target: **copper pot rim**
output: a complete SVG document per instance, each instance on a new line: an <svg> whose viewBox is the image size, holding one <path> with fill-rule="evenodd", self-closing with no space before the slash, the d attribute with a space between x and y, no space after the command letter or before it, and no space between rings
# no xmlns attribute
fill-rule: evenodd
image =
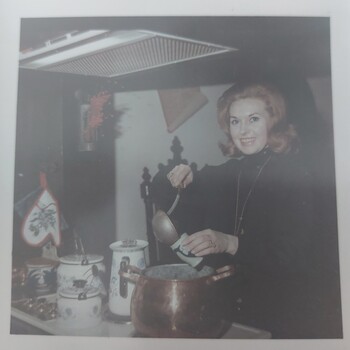
<svg viewBox="0 0 350 350"><path fill-rule="evenodd" d="M146 272L154 268L159 267L163 267L167 266L174 267L192 267L187 264L166 264L162 265L157 265L148 267L143 270L131 265L127 267L126 271L120 271L119 274L124 277L136 283L137 283L140 278L146 281L151 281L157 283L170 284L168 283L185 284L201 283L203 282L207 284L229 277L235 274L235 269L234 265L227 265L217 269L207 266L206 267L212 270L211 274L193 278L189 279L182 279L160 278L152 276L147 276Z"/></svg>
<svg viewBox="0 0 350 350"><path fill-rule="evenodd" d="M176 264L168 264L152 266L142 270L142 276L148 279L150 279L160 281L184 282L197 281L206 279L210 276L214 275L216 271L214 268L208 266L204 266L203 269L206 268L210 270L210 275L209 273L205 275L192 278L185 279L175 278L162 278L146 275L147 271L150 271L155 268L160 267L158 268L167 267L173 268L180 267L178 268L186 267L191 268L191 266L187 264L178 263ZM193 270L195 270L194 267Z"/></svg>

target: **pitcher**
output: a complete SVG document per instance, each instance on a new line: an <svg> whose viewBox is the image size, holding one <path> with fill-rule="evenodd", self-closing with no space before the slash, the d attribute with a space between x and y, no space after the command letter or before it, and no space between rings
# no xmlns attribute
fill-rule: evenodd
<svg viewBox="0 0 350 350"><path fill-rule="evenodd" d="M115 315L120 316L124 319L130 319L130 306L132 293L135 285L119 275L120 270L124 271L128 265L133 265L142 270L146 267L145 249L148 245L148 241L138 240L125 240L121 241L116 241L109 246L113 253L111 271L109 295L109 310Z"/></svg>

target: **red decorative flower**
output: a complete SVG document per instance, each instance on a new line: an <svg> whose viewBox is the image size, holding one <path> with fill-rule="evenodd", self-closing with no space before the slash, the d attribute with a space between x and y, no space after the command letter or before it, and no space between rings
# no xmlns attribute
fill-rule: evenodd
<svg viewBox="0 0 350 350"><path fill-rule="evenodd" d="M101 126L101 125L105 118L103 111L103 109L105 105L108 101L111 96L107 91L103 91L93 96L90 100L89 116L88 127L90 130L98 127Z"/></svg>

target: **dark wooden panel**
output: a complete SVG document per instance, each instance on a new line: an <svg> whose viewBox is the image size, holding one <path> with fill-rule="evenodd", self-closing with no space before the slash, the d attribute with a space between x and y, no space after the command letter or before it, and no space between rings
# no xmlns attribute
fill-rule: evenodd
<svg viewBox="0 0 350 350"><path fill-rule="evenodd" d="M44 169L47 173L49 186L59 202L61 211L68 224L69 228L63 231L63 243L59 249L59 254L63 255L72 251L74 247L72 230L76 229L81 235L86 246L88 252L106 255L108 266L109 245L115 238L115 163L113 126L109 122L104 124L100 131L100 135L95 152L79 152L77 145L78 137L77 123L79 116L78 102L75 96L76 89L84 88L80 79L68 78L61 75L39 72L21 70L19 77L17 123L16 141L15 184L14 190L16 202L39 187L39 170ZM14 212L13 255L15 264L22 264L28 257L40 255L40 248L32 248L25 244L20 235L21 218ZM90 88L96 89L100 88L96 81L92 81Z"/></svg>
<svg viewBox="0 0 350 350"><path fill-rule="evenodd" d="M44 168L48 173L48 183L51 190L60 202L61 197L63 180L62 175L62 80L40 72L24 71L20 71L19 77L18 90L17 120L14 198L15 203L39 187L39 171ZM20 231L21 219L15 212L14 217L14 231L13 236L14 258L20 261L25 260L28 256L37 255L37 250L25 245L20 236Z"/></svg>

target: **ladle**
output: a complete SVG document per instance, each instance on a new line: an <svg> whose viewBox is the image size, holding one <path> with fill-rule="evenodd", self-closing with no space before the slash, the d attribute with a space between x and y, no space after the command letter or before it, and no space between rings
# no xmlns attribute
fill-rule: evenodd
<svg viewBox="0 0 350 350"><path fill-rule="evenodd" d="M158 210L153 217L152 221L152 225L153 231L155 236L160 242L170 246L174 243L179 239L179 236L177 231L172 222L168 216L164 211L160 210Z"/></svg>
<svg viewBox="0 0 350 350"><path fill-rule="evenodd" d="M169 217L175 209L179 201L180 197L181 186L180 188L179 186L177 194L173 203L166 213Z"/></svg>
<svg viewBox="0 0 350 350"><path fill-rule="evenodd" d="M164 211L160 210L157 211L152 220L152 226L154 233L156 237L160 242L168 245L172 245L174 243L178 240L179 236L172 222L169 217L176 207L179 201L180 197L180 193L181 187L178 187L178 191L174 201L169 209L166 213Z"/></svg>

